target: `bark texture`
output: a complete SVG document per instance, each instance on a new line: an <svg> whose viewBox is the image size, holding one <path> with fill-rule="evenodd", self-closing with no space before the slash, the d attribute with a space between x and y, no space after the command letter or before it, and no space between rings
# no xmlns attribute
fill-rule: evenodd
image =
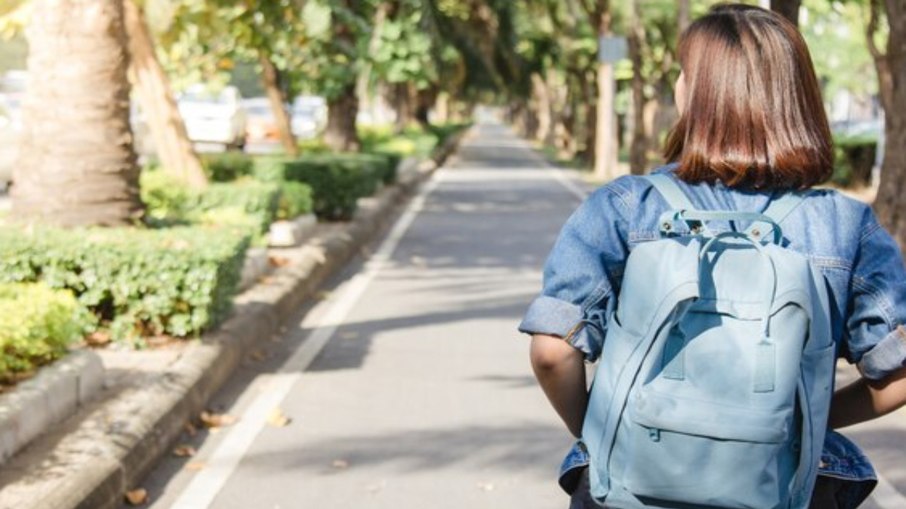
<svg viewBox="0 0 906 509"><path fill-rule="evenodd" d="M906 245L906 193L904 187L906 180L906 4L901 0L886 0L887 17L890 25L890 29L885 57L887 70L890 74L888 96L885 100L885 148L878 194L874 205L874 209L880 221L897 240L902 250Z"/></svg>
<svg viewBox="0 0 906 509"><path fill-rule="evenodd" d="M770 5L772 10L779 13L789 20L795 25L798 26L799 11L801 3L801 0L771 0Z"/></svg>
<svg viewBox="0 0 906 509"><path fill-rule="evenodd" d="M134 90L142 111L147 121L156 152L165 171L174 174L196 190L206 187L207 179L200 160L187 134L184 122L179 112L170 87L168 78L157 58L154 48L154 44L141 8L132 0L123 0L126 30L129 42L130 62L130 72L134 86Z"/></svg>
<svg viewBox="0 0 906 509"><path fill-rule="evenodd" d="M628 40L629 54L633 70L631 83L632 93L632 132L629 157L630 172L635 175L641 175L645 173L647 165L648 139L645 127L645 114L646 98L644 92L645 80L643 76L643 69L642 46L645 35L641 22L639 0L633 0L633 12Z"/></svg>
<svg viewBox="0 0 906 509"><path fill-rule="evenodd" d="M291 118L285 106L288 102L285 94L279 82L279 72L267 54L261 50L259 54L259 62L262 68L261 82L268 98L274 117L282 146L287 154L293 156L298 155L298 147L292 131Z"/></svg>
<svg viewBox="0 0 906 509"><path fill-rule="evenodd" d="M358 151L361 145L356 128L356 119L358 111L358 99L355 93L355 84L351 83L344 89L344 93L328 101L328 120L324 136L324 141L333 151Z"/></svg>
<svg viewBox="0 0 906 509"><path fill-rule="evenodd" d="M12 195L12 218L24 222L39 222L61 226L122 225L133 223L143 214L138 192L138 171L129 122L129 86L127 78L128 58L122 0L35 0L30 24L26 31L30 52L28 59L28 90L23 107L24 123Z"/></svg>

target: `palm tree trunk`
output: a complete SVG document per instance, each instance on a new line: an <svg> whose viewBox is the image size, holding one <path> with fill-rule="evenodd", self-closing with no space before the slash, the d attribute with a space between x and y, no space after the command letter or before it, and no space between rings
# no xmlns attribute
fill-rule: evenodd
<svg viewBox="0 0 906 509"><path fill-rule="evenodd" d="M142 211L138 190L138 171L129 122L128 56L122 0L34 0L31 21L26 31L30 52L28 59L28 91L23 108L24 122L14 180L11 217L22 222L39 222L62 226L102 225L107 226L130 224L141 217Z"/></svg>
<svg viewBox="0 0 906 509"><path fill-rule="evenodd" d="M168 78L156 56L152 39L142 11L133 0L124 0L125 24L128 37L131 67L130 71L138 101L147 120L156 151L164 170L175 175L193 188L200 189L207 185L207 179L200 160L187 134L185 125L172 94Z"/></svg>
<svg viewBox="0 0 906 509"><path fill-rule="evenodd" d="M903 188L906 181L906 5L900 0L886 0L887 16L890 26L886 54L886 69L890 74L890 89L881 97L885 96L885 151L882 165L878 196L874 204L874 209L883 225L894 235L902 249L906 248L906 193Z"/></svg>

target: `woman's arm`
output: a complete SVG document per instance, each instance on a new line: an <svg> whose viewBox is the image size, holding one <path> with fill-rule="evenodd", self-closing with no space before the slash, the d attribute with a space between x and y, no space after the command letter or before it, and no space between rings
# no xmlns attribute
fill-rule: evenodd
<svg viewBox="0 0 906 509"><path fill-rule="evenodd" d="M583 353L561 338L549 335L533 334L532 339L530 356L535 375L548 399L571 433L576 437L580 437L588 400Z"/></svg>
<svg viewBox="0 0 906 509"><path fill-rule="evenodd" d="M898 409L906 404L906 366L877 381L868 380L863 378L837 391L834 395L831 406L829 423L832 429L840 428L866 421L885 415Z"/></svg>

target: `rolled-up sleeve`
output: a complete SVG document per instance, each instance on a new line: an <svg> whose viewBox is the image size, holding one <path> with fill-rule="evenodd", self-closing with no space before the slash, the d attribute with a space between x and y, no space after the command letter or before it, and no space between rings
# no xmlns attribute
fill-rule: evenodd
<svg viewBox="0 0 906 509"><path fill-rule="evenodd" d="M588 360L593 361L599 356L603 342L606 315L615 305L612 298L615 286L614 276L619 273L627 255L626 191L617 180L595 192L572 214L563 227L545 265L542 292L530 305L519 327L520 332L531 334L545 334L563 338L583 352Z"/></svg>
<svg viewBox="0 0 906 509"><path fill-rule="evenodd" d="M853 269L847 325L847 345L851 361L856 363L865 379L879 380L906 365L906 274L906 269L899 248L894 240L878 223L873 213L867 210L859 252Z"/></svg>

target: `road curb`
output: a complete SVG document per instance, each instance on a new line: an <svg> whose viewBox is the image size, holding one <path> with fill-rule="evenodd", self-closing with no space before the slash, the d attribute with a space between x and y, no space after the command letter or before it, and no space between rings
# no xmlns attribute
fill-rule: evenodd
<svg viewBox="0 0 906 509"><path fill-rule="evenodd" d="M206 403L223 385L252 345L279 332L280 328L317 289L324 280L345 266L362 247L380 232L383 225L458 145L464 130L450 136L433 154L430 164L419 164L401 173L398 185L386 188L375 198L363 201L353 220L338 231L311 240L302 247L298 256L237 298L234 314L220 327L189 346L169 369L137 388L127 389L95 408L73 428L51 431L6 465L0 475L0 509L116 509L122 504L124 492L135 487L170 448L188 421L204 408Z"/></svg>
<svg viewBox="0 0 906 509"><path fill-rule="evenodd" d="M93 398L102 387L104 379L104 368L100 357L92 351L80 350L69 353L63 358L48 366L41 368L33 378L19 384L12 392L0 396L0 464L4 463L32 440L43 433L49 428L74 414L78 408L84 405Z"/></svg>

